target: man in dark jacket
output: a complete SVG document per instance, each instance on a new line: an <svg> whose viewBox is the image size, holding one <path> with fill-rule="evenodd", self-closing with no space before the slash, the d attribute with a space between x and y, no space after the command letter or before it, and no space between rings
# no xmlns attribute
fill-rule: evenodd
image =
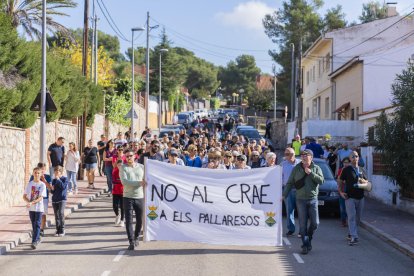
<svg viewBox="0 0 414 276"><path fill-rule="evenodd" d="M302 254L307 254L312 248L311 242L313 237L313 233L317 228L319 223L318 208L318 197L319 187L324 181L324 177L321 168L313 162L313 152L306 148L301 154L302 161L294 167L283 192L283 197L286 198L291 189L294 187L296 188L296 203L298 214L300 229L300 233L302 237ZM308 218L310 223L308 228Z"/></svg>

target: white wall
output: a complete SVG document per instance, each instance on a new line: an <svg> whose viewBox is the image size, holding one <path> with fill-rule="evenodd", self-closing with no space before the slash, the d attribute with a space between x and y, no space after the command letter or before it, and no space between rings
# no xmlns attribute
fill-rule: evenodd
<svg viewBox="0 0 414 276"><path fill-rule="evenodd" d="M323 136L328 133L332 136L347 136L360 137L363 131L363 126L362 122L358 121L348 121L326 120L308 120L303 123L302 130L303 136Z"/></svg>

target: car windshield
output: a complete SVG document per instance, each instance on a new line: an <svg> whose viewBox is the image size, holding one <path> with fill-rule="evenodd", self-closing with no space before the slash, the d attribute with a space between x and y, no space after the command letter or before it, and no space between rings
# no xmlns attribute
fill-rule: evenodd
<svg viewBox="0 0 414 276"><path fill-rule="evenodd" d="M323 175L326 181L327 180L334 180L334 178L331 170L326 162L322 161L315 161L315 164L319 166L322 170Z"/></svg>
<svg viewBox="0 0 414 276"><path fill-rule="evenodd" d="M241 134L249 138L261 138L261 137L257 130L253 129L252 130L248 129L243 129L240 131L240 135Z"/></svg>
<svg viewBox="0 0 414 276"><path fill-rule="evenodd" d="M184 114L178 114L178 119L187 119L188 115Z"/></svg>

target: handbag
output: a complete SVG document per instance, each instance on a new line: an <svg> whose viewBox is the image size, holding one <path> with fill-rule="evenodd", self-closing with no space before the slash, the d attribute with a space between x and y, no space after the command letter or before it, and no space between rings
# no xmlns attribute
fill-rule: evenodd
<svg viewBox="0 0 414 276"><path fill-rule="evenodd" d="M294 184L295 188L298 190L304 187L305 183L305 180L308 175L305 172L305 174L301 179L297 180Z"/></svg>

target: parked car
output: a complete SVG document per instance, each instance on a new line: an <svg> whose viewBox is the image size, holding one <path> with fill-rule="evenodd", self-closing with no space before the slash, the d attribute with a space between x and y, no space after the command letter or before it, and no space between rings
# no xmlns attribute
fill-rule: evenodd
<svg viewBox="0 0 414 276"><path fill-rule="evenodd" d="M258 145L261 139L265 139L271 150L274 150L273 144L271 140L263 137L259 134L258 130L252 127L243 127L239 129L237 133L238 135L242 135L250 141L251 139L256 140L256 141Z"/></svg>
<svg viewBox="0 0 414 276"><path fill-rule="evenodd" d="M178 124L181 124L186 125L192 122L191 117L192 116L188 113L186 112L182 112L177 115L178 119Z"/></svg>
<svg viewBox="0 0 414 276"><path fill-rule="evenodd" d="M321 168L324 176L324 183L319 187L318 202L318 208L321 212L328 213L333 213L337 216L339 216L339 194L337 188L337 183L330 168L324 159L314 158L313 162Z"/></svg>
<svg viewBox="0 0 414 276"><path fill-rule="evenodd" d="M236 134L239 134L240 131L244 129L254 129L254 127L249 125L240 125L236 127L236 131L235 129Z"/></svg>
<svg viewBox="0 0 414 276"><path fill-rule="evenodd" d="M175 134L179 134L180 130L179 128L162 128L159 134L159 138L163 138L165 136L171 136L170 133L173 132Z"/></svg>
<svg viewBox="0 0 414 276"><path fill-rule="evenodd" d="M162 126L162 129L168 130L166 129L177 129L182 130L186 128L183 125L179 124L169 124L167 125Z"/></svg>

